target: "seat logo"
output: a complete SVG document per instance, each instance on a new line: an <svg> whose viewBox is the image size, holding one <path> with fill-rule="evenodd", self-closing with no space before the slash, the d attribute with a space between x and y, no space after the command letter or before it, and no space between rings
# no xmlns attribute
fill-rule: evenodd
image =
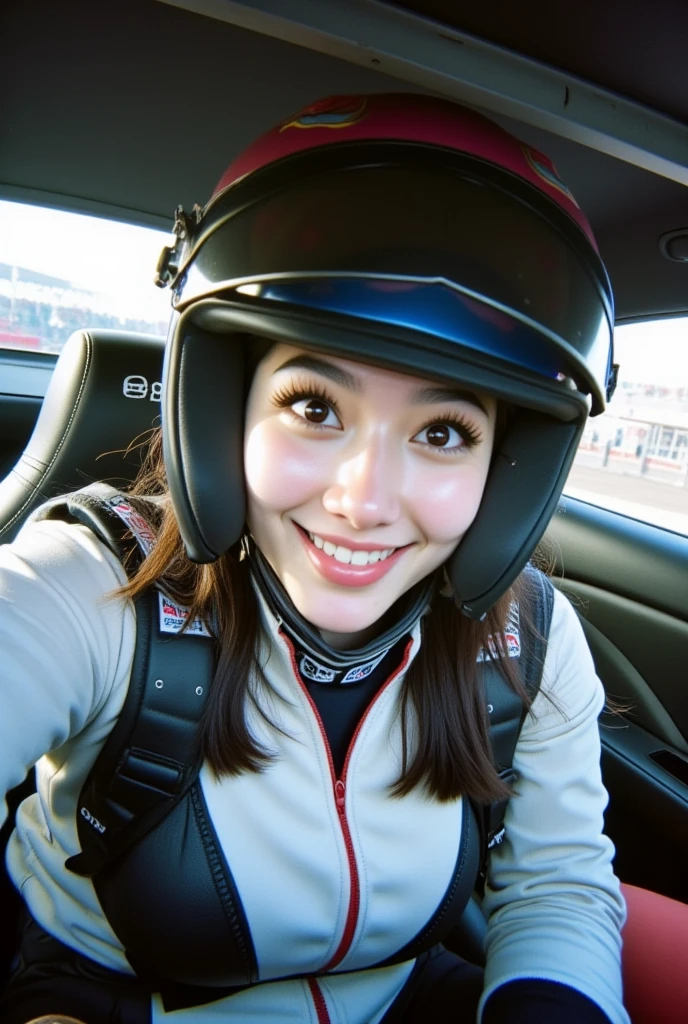
<svg viewBox="0 0 688 1024"><path fill-rule="evenodd" d="M86 807L82 806L80 809L80 813L92 827L102 834L106 831L106 827L101 823L90 813Z"/></svg>
<svg viewBox="0 0 688 1024"><path fill-rule="evenodd" d="M146 377L141 375L130 375L124 378L123 385L123 393L125 397L135 399L144 399L148 397L150 401L161 401L161 395L162 383L158 381L151 383L149 388L149 383Z"/></svg>

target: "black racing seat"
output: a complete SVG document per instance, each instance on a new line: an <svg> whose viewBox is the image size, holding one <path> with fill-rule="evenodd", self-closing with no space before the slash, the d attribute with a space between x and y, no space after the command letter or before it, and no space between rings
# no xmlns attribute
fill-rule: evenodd
<svg viewBox="0 0 688 1024"><path fill-rule="evenodd" d="M126 451L137 439L145 440L151 427L159 423L164 338L102 330L80 330L71 335L58 359L31 438L16 465L0 483L0 544L11 541L33 510L48 499L96 480L107 480L116 486L132 481L141 465L141 447ZM4 854L18 803L34 789L33 774L7 796L9 815L0 832L0 991L4 986L10 961L17 946L16 920L19 901L4 869Z"/></svg>
<svg viewBox="0 0 688 1024"><path fill-rule="evenodd" d="M132 480L141 464L140 447L126 452L132 442L147 437L146 433L159 419L164 338L103 330L80 330L71 335L59 357L32 435L20 459L0 484L0 543L10 542L31 512L47 499L97 480L107 480L117 486Z"/></svg>

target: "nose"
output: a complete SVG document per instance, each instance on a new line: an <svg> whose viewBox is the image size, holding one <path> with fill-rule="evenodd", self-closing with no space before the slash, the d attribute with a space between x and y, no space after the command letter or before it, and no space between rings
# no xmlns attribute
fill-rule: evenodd
<svg viewBox="0 0 688 1024"><path fill-rule="evenodd" d="M379 526L393 524L401 514L402 469L390 447L380 440L371 440L365 447L340 463L335 481L323 494L323 505L329 513L346 518L355 530L366 530Z"/></svg>

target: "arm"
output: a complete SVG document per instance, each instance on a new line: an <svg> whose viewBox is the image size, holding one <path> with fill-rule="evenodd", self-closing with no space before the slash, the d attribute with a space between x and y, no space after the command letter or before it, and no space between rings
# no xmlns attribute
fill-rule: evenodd
<svg viewBox="0 0 688 1024"><path fill-rule="evenodd" d="M629 1024L621 999L620 929L624 919L624 904L611 865L613 846L601 833L607 796L600 778L600 745L597 719L605 697L574 610L562 595L557 594L540 692L524 725L513 761L520 778L505 817L506 840L493 851L483 907L488 920L486 976L481 1013L489 997L502 985L522 979L510 989L513 996L528 989L524 978L559 984L546 987L552 994L565 985L601 1009L612 1024ZM495 1006L506 1003L508 991L496 995L485 1013L484 1022L527 1019L522 1017L496 1016ZM599 1014L580 1019L604 1020ZM549 1014L552 1021L570 1018Z"/></svg>
<svg viewBox="0 0 688 1024"><path fill-rule="evenodd" d="M105 601L102 597L126 580L118 562L85 527L58 522L43 522L27 526L12 544L0 547L0 812L0 821L6 817L5 792L22 781L29 768L43 755L61 747L101 713L116 681L126 669L131 652L123 650L124 624L127 616L133 620L133 612L120 601ZM109 723L99 722L99 730L106 736Z"/></svg>

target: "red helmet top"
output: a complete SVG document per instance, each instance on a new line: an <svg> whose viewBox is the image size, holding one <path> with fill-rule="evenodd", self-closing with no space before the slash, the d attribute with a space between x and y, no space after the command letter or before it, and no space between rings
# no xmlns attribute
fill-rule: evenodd
<svg viewBox="0 0 688 1024"><path fill-rule="evenodd" d="M538 189L561 207L579 226L593 246L597 248L589 223L548 157L527 145L486 117L446 100L418 94L379 94L329 97L311 104L261 136L234 160L223 175L214 191L211 201L244 176L295 153L343 142L393 140L438 146L477 157L514 173Z"/></svg>

